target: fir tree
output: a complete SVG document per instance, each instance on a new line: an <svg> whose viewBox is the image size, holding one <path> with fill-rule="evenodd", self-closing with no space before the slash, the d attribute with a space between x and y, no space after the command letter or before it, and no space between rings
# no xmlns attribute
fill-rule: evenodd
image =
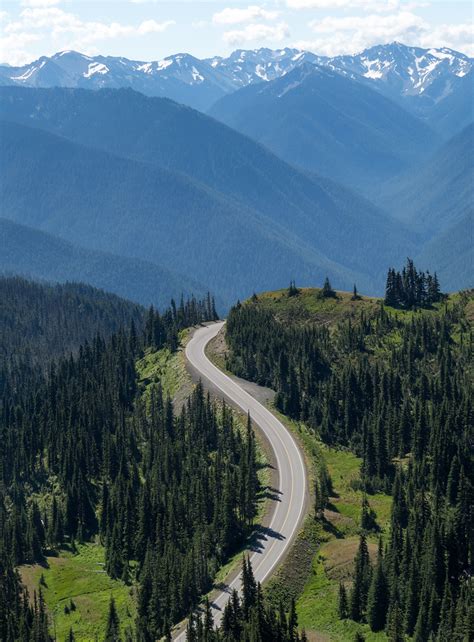
<svg viewBox="0 0 474 642"><path fill-rule="evenodd" d="M120 623L118 614L116 609L115 602L114 598L112 596L109 603L109 607L104 642L120 642Z"/></svg>
<svg viewBox="0 0 474 642"><path fill-rule="evenodd" d="M359 547L355 559L355 565L353 585L351 593L350 608L351 619L359 622L363 620L366 610L368 593L371 576L371 567L366 539L363 533L360 537Z"/></svg>
<svg viewBox="0 0 474 642"><path fill-rule="evenodd" d="M343 583L341 581L339 584L338 608L338 614L340 619L344 619L348 618L349 612L349 608L346 589Z"/></svg>
<svg viewBox="0 0 474 642"><path fill-rule="evenodd" d="M332 288L331 284L328 277L326 276L323 286L322 290L321 290L320 294L322 298L336 298L336 293Z"/></svg>
<svg viewBox="0 0 474 642"><path fill-rule="evenodd" d="M368 595L367 616L368 622L372 631L380 631L385 629L387 613L389 605L389 590L385 570L382 549L382 541L379 539L379 547L377 563L373 573Z"/></svg>

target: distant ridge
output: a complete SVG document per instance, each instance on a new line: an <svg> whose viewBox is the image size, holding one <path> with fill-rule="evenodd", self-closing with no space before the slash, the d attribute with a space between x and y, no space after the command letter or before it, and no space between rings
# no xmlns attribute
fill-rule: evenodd
<svg viewBox="0 0 474 642"><path fill-rule="evenodd" d="M337 183L298 171L250 139L204 115L165 99L146 97L130 90L103 90L96 92L66 89L39 90L6 86L0 89L0 115L11 122L3 124L1 200L4 217L48 232L85 247L154 262L200 281L229 303L258 289L277 286L291 274L306 282L329 274L337 287L351 287L355 281L367 291L383 287L382 274L388 256L395 260L413 244L405 227L385 216L370 203Z"/></svg>
<svg viewBox="0 0 474 642"><path fill-rule="evenodd" d="M433 110L435 114L446 99L458 90L455 80L463 77L472 69L473 61L468 56L447 48L424 49L395 42L371 47L357 54L338 56L331 58L292 48L273 50L266 48L251 50L237 50L227 57L217 56L202 60L185 53L174 54L157 61L134 61L124 57L96 56L92 57L73 51L63 51L49 57L44 56L29 64L20 67L0 66L0 84L12 84L45 88L58 86L89 89L129 87L150 96L163 96L205 111L218 99L245 86L278 79L305 63L321 65L367 84L392 99L400 100L405 107L424 118Z"/></svg>
<svg viewBox="0 0 474 642"><path fill-rule="evenodd" d="M305 63L284 76L268 82L251 85L220 99L209 112L212 116L265 145L288 162L358 188L397 174L435 148L439 138L435 132L421 120L367 84L343 75L327 67Z"/></svg>
<svg viewBox="0 0 474 642"><path fill-rule="evenodd" d="M168 306L171 298L179 299L180 295L189 296L193 294L202 297L206 291L205 286L148 261L120 256L104 252L85 249L57 237L0 217L0 273L9 274L17 274L41 280L61 282L71 281L84 282L147 306L151 305L163 309Z"/></svg>

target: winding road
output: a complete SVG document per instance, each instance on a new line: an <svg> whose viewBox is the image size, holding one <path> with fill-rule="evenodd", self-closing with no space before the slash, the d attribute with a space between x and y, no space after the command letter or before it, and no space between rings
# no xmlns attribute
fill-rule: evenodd
<svg viewBox="0 0 474 642"><path fill-rule="evenodd" d="M218 334L225 322L219 322L208 326L197 329L186 347L186 357L189 363L200 376L204 384L209 383L220 391L225 398L245 413L250 412L252 420L265 435L273 451L278 473L278 499L272 502L272 514L267 528L263 529L262 536L250 557L255 577L258 582L264 582L275 569L288 550L301 524L304 514L307 491L307 475L302 455L292 435L276 417L258 401L244 390L239 384L212 364L205 354L205 346ZM219 625L223 610L233 589L241 590L240 574L216 594L211 604L215 623ZM186 640L186 631L181 631L173 638L182 642Z"/></svg>

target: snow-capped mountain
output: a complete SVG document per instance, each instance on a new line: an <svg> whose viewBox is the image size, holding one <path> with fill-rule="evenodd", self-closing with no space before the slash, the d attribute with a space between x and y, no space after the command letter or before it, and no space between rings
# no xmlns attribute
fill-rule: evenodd
<svg viewBox="0 0 474 642"><path fill-rule="evenodd" d="M149 96L165 96L205 111L219 98L243 87L259 82L269 82L285 75L300 65L309 63L327 66L337 72L368 84L393 99L402 100L410 108L419 113L442 100L456 89L458 79L466 76L473 66L473 60L463 54L447 48L429 49L407 46L397 42L368 48L361 53L330 58L291 48L273 50L266 48L251 50L237 50L227 57L217 57L201 60L185 53L176 54L157 61L136 61L121 57L97 56L91 57L72 51L61 52L21 67L0 66L0 84L14 84L38 87L64 86L96 89L104 87L130 87Z"/></svg>
<svg viewBox="0 0 474 642"><path fill-rule="evenodd" d="M407 99L412 105L417 101L421 106L430 103L436 103L451 93L457 78L465 76L473 66L473 61L463 54L447 48L427 49L406 46L397 42L389 44L371 47L356 55L348 56L340 56L327 60L325 64L329 65L340 72L349 74L353 78L362 78L383 93L393 98Z"/></svg>
<svg viewBox="0 0 474 642"><path fill-rule="evenodd" d="M20 85L46 88L55 86L93 89L129 87L147 95L168 97L199 109L205 109L221 96L234 90L234 85L225 74L218 70L212 69L206 61L200 60L188 54L181 53L156 61L147 62L130 60L123 57L97 56L92 57L73 51L64 51L49 57L43 57L32 63L19 68L11 67L0 67L0 78L8 78L11 83Z"/></svg>
<svg viewBox="0 0 474 642"><path fill-rule="evenodd" d="M214 70L221 71L230 77L236 89L256 82L271 81L284 75L298 66L306 62L316 64L322 59L312 53L289 48L274 50L264 48L254 50L236 50L228 58L216 57L206 60Z"/></svg>

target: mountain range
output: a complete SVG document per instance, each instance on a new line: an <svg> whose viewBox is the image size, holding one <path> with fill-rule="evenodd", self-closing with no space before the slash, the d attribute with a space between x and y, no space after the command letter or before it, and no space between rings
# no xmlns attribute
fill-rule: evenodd
<svg viewBox="0 0 474 642"><path fill-rule="evenodd" d="M432 111L437 110L440 104L462 88L463 83L457 82L468 74L473 65L472 59L461 53L447 48L422 49L394 42L389 44L371 47L355 55L338 56L331 58L292 48L273 50L262 48L254 50L237 50L227 57L218 56L201 60L189 54L180 53L155 61L135 61L123 57L97 56L92 57L73 51L62 51L50 57L44 56L29 64L20 67L0 66L0 84L12 84L35 87L114 88L130 87L147 95L167 97L201 110L207 110L221 97L245 86L274 80L287 74L297 67L308 63L329 68L341 74L364 83L390 98L401 102L405 108L429 120Z"/></svg>
<svg viewBox="0 0 474 642"><path fill-rule="evenodd" d="M424 50L395 43L369 49L359 55L325 59L291 49L245 51L202 61L180 54L155 63L133 63L123 58L89 58L71 51L44 59L27 68L0 70L0 217L0 233L9 250L0 257L0 269L46 279L79 279L147 304L211 288L222 309L254 290L275 289L292 278L303 284L319 283L328 275L335 287L349 289L355 281L362 292L381 293L387 265L399 265L407 255L417 258L420 265L438 271L447 288L456 290L471 284L473 191L472 60L448 49ZM174 93L175 100L146 93ZM188 106L197 100L200 111Z"/></svg>
<svg viewBox="0 0 474 642"><path fill-rule="evenodd" d="M3 216L89 248L159 263L171 270L192 276L229 302L252 289L272 288L288 279L289 273L306 282L323 279L326 273L343 288L357 281L361 288L375 288L386 262L413 247L409 231L351 190L330 180L309 175L294 168L257 143L209 117L166 99L150 98L130 90L111 90L31 89L3 86L0 91L2 181L0 191Z"/></svg>
<svg viewBox="0 0 474 642"><path fill-rule="evenodd" d="M330 68L305 63L278 79L265 83L252 84L220 99L208 113L212 116L265 145L288 162L361 189L367 183L388 178L400 172L433 151L439 141L439 136L432 128L395 102L366 84L340 74Z"/></svg>

